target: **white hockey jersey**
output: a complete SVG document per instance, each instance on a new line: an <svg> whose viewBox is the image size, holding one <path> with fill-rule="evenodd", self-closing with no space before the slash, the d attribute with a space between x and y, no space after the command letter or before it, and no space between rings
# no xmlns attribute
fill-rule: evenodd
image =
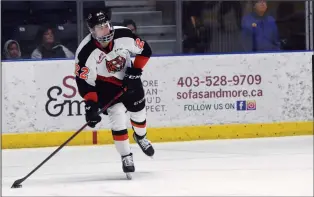
<svg viewBox="0 0 314 197"><path fill-rule="evenodd" d="M84 38L78 47L75 56L75 72L78 89L80 94L83 98L90 92L97 92L96 80L108 81L117 85L121 85L127 67L143 68L152 54L150 46L140 38L131 32L131 30L125 27L115 26L115 31L113 39L105 49L89 34ZM131 60L131 54L136 54L134 64Z"/></svg>

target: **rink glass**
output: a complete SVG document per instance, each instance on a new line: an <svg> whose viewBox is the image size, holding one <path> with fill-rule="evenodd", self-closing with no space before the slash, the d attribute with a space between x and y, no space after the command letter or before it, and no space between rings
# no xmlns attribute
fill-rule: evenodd
<svg viewBox="0 0 314 197"><path fill-rule="evenodd" d="M107 1L107 6L112 8L112 24L117 25L123 25L123 20L132 19L136 25L136 33L152 45L154 55L190 54L225 53L240 53L247 52L243 48L243 44L240 38L242 31L241 25L243 17L253 11L252 1L186 1L182 0L170 1L149 1L142 3L130 0L129 7L122 8L118 1ZM21 50L23 59L29 59L32 52L39 44L39 40L38 29L45 24L50 24L54 29L55 42L61 43L74 53L79 43L89 32L84 21L89 12L105 6L105 1L2 1L2 32L1 36L3 49L4 43L10 39L18 40ZM275 19L282 51L299 50L313 50L313 17L309 14L313 12L313 2L307 1L267 1L267 13ZM253 50L249 52L258 52Z"/></svg>

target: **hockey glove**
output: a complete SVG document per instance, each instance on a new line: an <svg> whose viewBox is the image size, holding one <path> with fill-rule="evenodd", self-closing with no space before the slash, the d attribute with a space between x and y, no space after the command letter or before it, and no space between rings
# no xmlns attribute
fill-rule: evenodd
<svg viewBox="0 0 314 197"><path fill-rule="evenodd" d="M138 68L132 68L128 67L125 73L125 75L123 81L123 88L125 87L127 88L127 92L130 93L134 92L137 88L138 89L142 87L141 74L142 76L142 69Z"/></svg>
<svg viewBox="0 0 314 197"><path fill-rule="evenodd" d="M87 123L89 120L88 126L92 128L94 128L98 122L99 123L101 120L101 116L97 114L99 107L98 109L98 104L96 102L92 101L88 100L90 101L85 101L85 112L86 112L85 116Z"/></svg>

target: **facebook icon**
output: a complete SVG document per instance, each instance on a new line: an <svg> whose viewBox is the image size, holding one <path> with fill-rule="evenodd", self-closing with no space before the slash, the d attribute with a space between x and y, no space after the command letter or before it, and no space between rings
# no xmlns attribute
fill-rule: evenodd
<svg viewBox="0 0 314 197"><path fill-rule="evenodd" d="M236 102L237 110L238 111L245 111L246 109L246 101L238 101Z"/></svg>

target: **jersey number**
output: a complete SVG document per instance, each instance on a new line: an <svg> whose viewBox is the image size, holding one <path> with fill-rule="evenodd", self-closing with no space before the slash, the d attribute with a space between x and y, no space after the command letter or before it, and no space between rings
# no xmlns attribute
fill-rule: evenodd
<svg viewBox="0 0 314 197"><path fill-rule="evenodd" d="M135 45L140 49L143 49L144 47L145 42L140 40L138 37L135 41Z"/></svg>
<svg viewBox="0 0 314 197"><path fill-rule="evenodd" d="M89 72L89 68L87 67L82 67L80 70L80 66L77 64L75 64L75 75L82 79L86 80L88 77L89 76L87 76ZM79 75L79 71L81 70L81 72Z"/></svg>

